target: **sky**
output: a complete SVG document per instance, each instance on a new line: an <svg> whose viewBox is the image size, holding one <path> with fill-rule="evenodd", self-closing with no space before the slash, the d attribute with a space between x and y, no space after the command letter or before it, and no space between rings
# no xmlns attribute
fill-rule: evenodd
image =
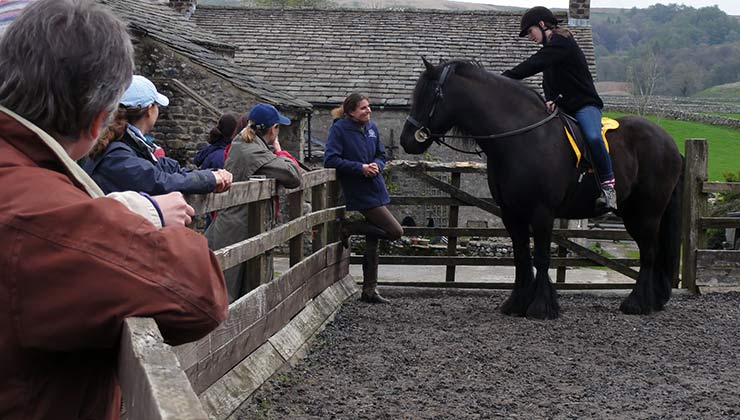
<svg viewBox="0 0 740 420"><path fill-rule="evenodd" d="M460 0L468 2L507 6L530 7L539 5L554 8L567 9L569 4L568 0ZM666 4L675 3L698 8L717 5L719 9L730 15L740 16L740 0L677 0L675 1L665 1L659 3ZM591 0L591 7L594 8L646 8L659 2L648 0Z"/></svg>

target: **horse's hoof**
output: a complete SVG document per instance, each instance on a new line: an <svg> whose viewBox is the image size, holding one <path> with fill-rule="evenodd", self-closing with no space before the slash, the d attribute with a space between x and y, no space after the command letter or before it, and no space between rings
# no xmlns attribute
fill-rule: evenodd
<svg viewBox="0 0 740 420"><path fill-rule="evenodd" d="M639 299L633 294L631 294L620 304L620 311L625 314L630 315L647 315L651 313L653 309L650 305L643 302Z"/></svg>
<svg viewBox="0 0 740 420"><path fill-rule="evenodd" d="M526 312L526 303L522 302L520 298L512 294L501 306L499 309L501 313L510 316L516 316L521 317L525 316Z"/></svg>
<svg viewBox="0 0 740 420"><path fill-rule="evenodd" d="M559 318L559 304L556 302L534 302L527 310L526 314L527 318L537 319L544 320L551 320Z"/></svg>

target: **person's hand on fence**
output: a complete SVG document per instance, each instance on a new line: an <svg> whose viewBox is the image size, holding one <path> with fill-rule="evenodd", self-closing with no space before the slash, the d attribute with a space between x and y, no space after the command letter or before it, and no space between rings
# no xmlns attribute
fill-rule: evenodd
<svg viewBox="0 0 740 420"><path fill-rule="evenodd" d="M195 213L194 209L186 202L181 192L173 192L168 194L155 196L151 197L158 203L162 216L164 226L185 226L190 224Z"/></svg>
<svg viewBox="0 0 740 420"><path fill-rule="evenodd" d="M223 192L229 189L232 183L233 179L233 175L229 171L222 169L217 170L213 172L216 178L217 185L213 192L219 193Z"/></svg>
<svg viewBox="0 0 740 420"><path fill-rule="evenodd" d="M553 101L547 101L546 104L548 112L550 113L554 112L554 111L556 107L556 103Z"/></svg>

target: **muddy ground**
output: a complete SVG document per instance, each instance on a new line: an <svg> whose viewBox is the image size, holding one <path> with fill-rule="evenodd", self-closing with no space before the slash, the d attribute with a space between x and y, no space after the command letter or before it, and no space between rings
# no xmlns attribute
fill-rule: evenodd
<svg viewBox="0 0 740 420"><path fill-rule="evenodd" d="M509 291L434 290L385 288L383 293L394 300L391 306L372 306L352 300L342 307L335 318L313 342L308 356L295 367L270 379L235 416L240 419L485 419L489 418L552 419L727 419L740 417L740 293L674 296L665 311L651 316L625 316L617 310L623 295L561 292L561 318L555 321L539 321L503 316L497 310Z"/></svg>

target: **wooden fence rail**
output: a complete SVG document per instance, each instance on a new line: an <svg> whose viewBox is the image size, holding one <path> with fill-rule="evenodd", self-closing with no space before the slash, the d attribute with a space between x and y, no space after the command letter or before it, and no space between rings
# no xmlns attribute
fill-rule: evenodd
<svg viewBox="0 0 740 420"><path fill-rule="evenodd" d="M260 385L292 358L321 327L343 301L356 292L356 287L349 276L349 254L338 241L335 219L343 217L345 207L337 205L336 175L334 170L319 170L304 174L301 187L291 189L279 188L273 179L235 183L228 193L186 196L198 215L238 205L248 205L248 239L214 252L223 270L246 262L249 279L240 298L230 305L226 321L207 336L195 342L175 347L165 345L152 319L126 319L121 345L119 368L124 404L124 417L131 419L180 419L185 420L226 419ZM274 280L266 270L262 260L265 252L285 243L289 243L291 268ZM266 213L273 211L272 199L281 195L287 197L289 222L264 232ZM314 236L311 246L313 253L304 258L303 235L308 232ZM304 198L310 198L312 212L302 215Z"/></svg>
<svg viewBox="0 0 740 420"><path fill-rule="evenodd" d="M740 218L722 217L707 217L709 193L740 193L740 182L707 182L708 152L708 142L704 139L687 139L685 146L685 165L683 200L683 236L682 286L694 292L698 292L701 286L722 287L740 287L740 250L706 250L706 228L740 228Z"/></svg>

